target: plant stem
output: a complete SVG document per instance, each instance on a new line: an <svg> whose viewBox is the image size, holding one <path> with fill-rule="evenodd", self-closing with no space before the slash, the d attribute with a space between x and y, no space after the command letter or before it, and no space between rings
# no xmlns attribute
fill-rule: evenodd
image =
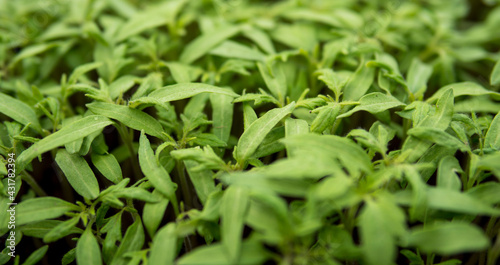
<svg viewBox="0 0 500 265"><path fill-rule="evenodd" d="M133 140L130 136L130 135L127 131L127 127L120 123L120 125L116 127L123 141L126 146L128 151L129 151L131 164L134 174L134 178L136 181L140 179L142 175L140 170L135 152L133 146L132 142Z"/></svg>
<svg viewBox="0 0 500 265"><path fill-rule="evenodd" d="M33 190L37 195L43 197L43 196L47 196L46 192L41 188L35 180L29 173L24 170L21 173L21 179L27 183Z"/></svg>

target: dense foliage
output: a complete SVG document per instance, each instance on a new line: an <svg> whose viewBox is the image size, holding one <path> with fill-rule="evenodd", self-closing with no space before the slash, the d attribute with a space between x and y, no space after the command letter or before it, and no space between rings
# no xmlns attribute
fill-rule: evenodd
<svg viewBox="0 0 500 265"><path fill-rule="evenodd" d="M456 0L309 0L268 1L248 0L175 0L167 1L111 0L0 0L0 190L0 233L7 244L0 256L0 264L151 264L205 265L238 264L366 264L371 265L498 264L500 258L500 92L500 2L495 0L474 1Z"/></svg>

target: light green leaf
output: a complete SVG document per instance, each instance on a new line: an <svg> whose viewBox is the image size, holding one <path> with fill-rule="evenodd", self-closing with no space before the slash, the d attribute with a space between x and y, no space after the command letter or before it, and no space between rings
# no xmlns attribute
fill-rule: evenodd
<svg viewBox="0 0 500 265"><path fill-rule="evenodd" d="M218 94L211 94L210 99L212 107L213 133L221 140L226 143L229 139L230 134L233 120L233 110L232 97L226 95Z"/></svg>
<svg viewBox="0 0 500 265"><path fill-rule="evenodd" d="M341 107L339 104L333 104L323 107L321 107L321 109L316 117L313 121L310 128L311 132L313 132L321 134L327 129L331 127L334 123L340 111Z"/></svg>
<svg viewBox="0 0 500 265"><path fill-rule="evenodd" d="M41 197L25 200L18 204L16 208L16 225L21 225L33 222L49 219L56 218L62 215L71 211L81 211L80 207L55 197Z"/></svg>
<svg viewBox="0 0 500 265"><path fill-rule="evenodd" d="M142 130L139 143L139 160L142 171L144 174L153 185L157 189L169 199L172 203L176 203L175 192L176 188L177 188L176 184L172 182L168 173L158 162L150 145L150 143L145 134Z"/></svg>
<svg viewBox="0 0 500 265"><path fill-rule="evenodd" d="M140 250L143 246L145 241L145 236L144 231L141 220L137 215L136 219L133 224L129 226L125 234L121 243L117 249L113 259L110 264L113 265L124 265L128 264L127 259L125 254L136 251Z"/></svg>
<svg viewBox="0 0 500 265"><path fill-rule="evenodd" d="M394 222L389 216L385 214L379 203L368 200L361 212L359 219L360 233L365 262L368 264L376 265L381 264L391 264L394 262L396 255L395 239L390 227Z"/></svg>
<svg viewBox="0 0 500 265"><path fill-rule="evenodd" d="M180 56L180 60L182 63L189 64L193 62L204 55L211 50L211 49L225 40L232 37L240 32L241 28L240 26L225 26L227 27L219 28L211 32L202 34L187 45L184 49Z"/></svg>
<svg viewBox="0 0 500 265"><path fill-rule="evenodd" d="M119 96L123 94L134 86L138 78L134 76L128 75L124 75L126 76L122 76L110 84L108 89L110 98L115 99Z"/></svg>
<svg viewBox="0 0 500 265"><path fill-rule="evenodd" d="M95 153L91 153L91 159L93 164L99 171L102 175L112 182L116 184L120 182L123 178L121 169L119 164L114 155L110 154L106 154L102 155Z"/></svg>
<svg viewBox="0 0 500 265"><path fill-rule="evenodd" d="M50 246L46 245L42 247L33 252L22 264L23 265L34 265L38 264L38 262L42 260L42 259L45 255L49 247Z"/></svg>
<svg viewBox="0 0 500 265"><path fill-rule="evenodd" d="M159 230L155 237L154 237L150 252L149 261L148 259L149 264L156 264L173 265L177 252L177 245L176 224L174 223L169 223Z"/></svg>
<svg viewBox="0 0 500 265"><path fill-rule="evenodd" d="M265 57L261 52L255 49L252 49L246 46L230 40L226 40L216 47L210 51L210 54L217 55L222 57L248 60L259 61L263 61Z"/></svg>
<svg viewBox="0 0 500 265"><path fill-rule="evenodd" d="M497 162L500 161L500 152L495 152L495 153L483 156L480 160L477 165L480 169L492 171L495 176L500 180L500 164Z"/></svg>
<svg viewBox="0 0 500 265"><path fill-rule="evenodd" d="M184 163L190 179L196 191L196 193L202 204L204 205L210 194L217 190L215 183L213 179L213 174L211 170L205 169L197 170L200 165L199 163L191 160L185 160Z"/></svg>
<svg viewBox="0 0 500 265"><path fill-rule="evenodd" d="M165 212L169 202L169 200L164 197L159 191L155 190L152 193L159 202L155 203L147 203L144 205L142 218L145 227L147 231L151 238L154 238L157 230L160 224L163 219Z"/></svg>
<svg viewBox="0 0 500 265"><path fill-rule="evenodd" d="M76 248L76 260L78 265L98 265L102 264L101 253L97 240L93 234L89 226L78 240Z"/></svg>
<svg viewBox="0 0 500 265"><path fill-rule="evenodd" d="M177 14L182 8L187 1L181 0L171 1L151 6L146 10L141 11L143 12L136 12L132 17L128 19L127 23L123 24L120 28L116 36L116 41L121 41L138 34L146 30L164 25L168 23L173 23ZM115 4L121 8L129 4L126 2ZM128 12L126 16L127 17L129 16Z"/></svg>
<svg viewBox="0 0 500 265"><path fill-rule="evenodd" d="M495 99L500 99L500 93L488 90L480 85L476 83L470 82L462 82L460 83L456 83L444 86L434 93L433 96L428 99L427 98L427 102L431 103L437 100L449 89L453 90L454 97L457 97L467 95L473 96L490 95Z"/></svg>
<svg viewBox="0 0 500 265"><path fill-rule="evenodd" d="M130 199L139 200L150 203L157 203L159 200L154 196L143 188L135 187L128 187L130 188L122 189L117 191L112 193L112 194L118 198L123 198Z"/></svg>
<svg viewBox="0 0 500 265"><path fill-rule="evenodd" d="M23 102L19 100L5 94L0 93L0 112L18 122L24 125L30 124L31 127L39 133L41 133L42 129L38 120L38 118L34 110L30 106Z"/></svg>
<svg viewBox="0 0 500 265"><path fill-rule="evenodd" d="M43 240L46 244L47 243L53 242L65 236L70 234L71 232L75 230L75 226L77 225L80 218L81 217L74 217L66 221L62 222L49 231L48 233L44 235Z"/></svg>
<svg viewBox="0 0 500 265"><path fill-rule="evenodd" d="M58 45L60 44L52 42L54 43L43 43L32 45L22 49L22 51L13 58L9 66L9 67L13 67L20 61L27 58L35 56L41 53L43 53L55 47L60 46Z"/></svg>
<svg viewBox="0 0 500 265"><path fill-rule="evenodd" d="M442 188L460 191L462 183L459 177L456 173L461 173L463 172L460 166L459 162L455 157L451 156L446 156L441 159L438 166L437 181L437 186Z"/></svg>
<svg viewBox="0 0 500 265"><path fill-rule="evenodd" d="M242 165L257 149L266 136L279 121L292 112L295 106L294 101L292 103L282 108L273 109L268 112L258 119L252 123L249 127L241 136L238 142L236 152L236 158L238 162Z"/></svg>
<svg viewBox="0 0 500 265"><path fill-rule="evenodd" d="M407 82L409 90L413 93L423 94L426 90L427 86L427 82L431 75L433 70L432 67L422 62L417 58L413 58L412 62L408 71Z"/></svg>
<svg viewBox="0 0 500 265"><path fill-rule="evenodd" d="M364 95L365 95L368 90L373 82L375 74L375 69L371 67L367 67L362 60L360 65L354 74L350 78L343 90L344 94L343 99L349 101L355 101L359 99Z"/></svg>
<svg viewBox="0 0 500 265"><path fill-rule="evenodd" d="M422 121L418 122L417 126L427 127L431 127L435 129L443 130L447 129L452 119L454 111L453 110L454 99L453 94L453 90L449 89L441 96L436 105L436 112L430 115L425 115ZM419 157L423 155L427 149L431 146L430 142L421 140L415 137L411 136L405 140L402 150L403 153L407 152L410 155L405 159L408 163L416 161Z"/></svg>
<svg viewBox="0 0 500 265"><path fill-rule="evenodd" d="M96 102L85 105L93 112L119 121L125 125L133 129L138 130L144 130L148 134L164 140L168 139L163 134L163 129L160 123L154 118L148 114L142 111L125 106L110 103Z"/></svg>
<svg viewBox="0 0 500 265"><path fill-rule="evenodd" d="M289 137L294 135L307 134L309 131L309 126L305 120L288 118L285 121L285 133L286 137Z"/></svg>
<svg viewBox="0 0 500 265"><path fill-rule="evenodd" d="M433 188L429 187L427 192L428 198L428 204L429 208L435 209L455 212L476 215L487 215L496 216L500 215L500 210L492 207L485 203L465 193L461 193L453 190L440 188Z"/></svg>
<svg viewBox="0 0 500 265"><path fill-rule="evenodd" d="M250 126L253 122L257 120L257 114L256 114L254 109L247 103L243 103L243 117L244 127L244 131L247 131Z"/></svg>
<svg viewBox="0 0 500 265"><path fill-rule="evenodd" d="M203 70L186 64L184 64L177 62L166 62L165 64L169 69L172 76L177 83L188 83L193 81L197 79L203 72Z"/></svg>
<svg viewBox="0 0 500 265"><path fill-rule="evenodd" d="M23 225L20 229L23 234L24 235L32 237L41 238L43 239L47 234L51 232L57 227L62 225L68 221L63 222L58 220L43 220L41 221L28 223ZM61 238L71 234L79 234L83 233L83 230L75 226L74 226L69 230L64 231L66 232L56 235Z"/></svg>
<svg viewBox="0 0 500 265"><path fill-rule="evenodd" d="M408 130L408 134L417 138L435 143L439 145L446 146L464 151L468 150L470 148L467 146L458 139L442 130L430 127L416 127Z"/></svg>
<svg viewBox="0 0 500 265"><path fill-rule="evenodd" d="M283 69L275 63L270 66L259 62L257 64L259 71L267 86L272 95L280 101L283 101L286 95L287 91L287 81Z"/></svg>
<svg viewBox="0 0 500 265"><path fill-rule="evenodd" d="M221 208L221 234L223 247L227 254L229 261L234 264L239 264L239 261L241 250L242 235L243 231L245 217L248 209L249 203L248 191L243 188L235 186L230 186L224 193Z"/></svg>
<svg viewBox="0 0 500 265"><path fill-rule="evenodd" d="M480 251L485 249L490 245L489 240L484 234L482 230L473 224L457 222L450 223L440 223L428 224L424 227L414 228L406 240L409 246L414 246L425 252L448 256L464 252L475 251Z"/></svg>
<svg viewBox="0 0 500 265"><path fill-rule="evenodd" d="M60 149L57 153L55 159L58 165L64 173L68 181L78 194L82 195L85 199L94 199L98 197L100 192L98 183L96 178L92 170L87 163L85 159L78 154L70 154L64 149Z"/></svg>
<svg viewBox="0 0 500 265"><path fill-rule="evenodd" d="M485 137L484 143L484 147L487 148L491 148L495 149L500 150L500 111L495 117L491 123Z"/></svg>
<svg viewBox="0 0 500 265"><path fill-rule="evenodd" d="M360 104L351 110L343 114L338 116L338 118L342 118L351 116L354 113L362 110L367 111L373 114L379 113L386 110L397 107L404 106L405 104L401 102L392 96L388 95L378 92L374 92L364 96L359 100Z"/></svg>
<svg viewBox="0 0 500 265"><path fill-rule="evenodd" d="M490 85L495 86L499 84L500 84L500 60L498 60L493 69L491 73L490 80Z"/></svg>
<svg viewBox="0 0 500 265"><path fill-rule="evenodd" d="M143 103L149 103L153 100L152 102L167 102L179 100L192 97L201 93L216 93L234 97L240 96L229 89L220 88L215 86L210 85L201 83L182 83L184 84L179 84L167 86L156 90L146 97L140 98L136 100L129 102L129 106L134 107Z"/></svg>
<svg viewBox="0 0 500 265"><path fill-rule="evenodd" d="M98 115L90 115L79 120L46 137L37 142L20 154L17 160L18 169L21 170L34 158L48 151L76 140L101 130L105 127L113 123L106 117Z"/></svg>
<svg viewBox="0 0 500 265"><path fill-rule="evenodd" d="M88 72L93 70L101 66L102 64L102 62L96 62L92 63L89 63L81 65L76 68L73 71L68 80L68 84L71 85L71 84L75 84L81 76Z"/></svg>
<svg viewBox="0 0 500 265"><path fill-rule="evenodd" d="M268 35L264 32L255 27L248 27L250 28L245 28L242 32L244 36L250 39L255 43L263 50L268 54L272 54L276 53L274 46L271 40Z"/></svg>
<svg viewBox="0 0 500 265"><path fill-rule="evenodd" d="M177 262L178 265L233 265L234 263L228 259L226 250L224 248L220 243L214 243L209 245L199 247L181 257ZM240 258L240 265L252 265L263 264L269 257L269 256L262 244L254 240L246 240L241 245L242 252Z"/></svg>

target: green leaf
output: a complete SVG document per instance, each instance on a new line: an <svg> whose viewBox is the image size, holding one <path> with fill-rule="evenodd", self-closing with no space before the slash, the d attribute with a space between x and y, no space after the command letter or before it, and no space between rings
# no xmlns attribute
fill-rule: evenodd
<svg viewBox="0 0 500 265"><path fill-rule="evenodd" d="M497 195L500 194L500 184L496 182L487 182L478 185L468 190L467 191L466 193L476 199L483 202L490 204L496 204L500 202L500 196Z"/></svg>
<svg viewBox="0 0 500 265"><path fill-rule="evenodd" d="M76 247L76 260L78 265L98 265L102 264L101 253L97 240L93 234L92 230L89 226L78 240Z"/></svg>
<svg viewBox="0 0 500 265"><path fill-rule="evenodd" d="M78 194L82 196L87 199L94 199L98 197L100 192L98 183L96 178L92 170L87 163L85 159L78 154L70 154L64 149L60 149L57 153L55 159L58 165L64 173L68 181Z"/></svg>
<svg viewBox="0 0 500 265"><path fill-rule="evenodd" d="M23 234L24 235L32 237L41 238L43 239L48 233L52 231L57 227L61 225L66 222L55 220L42 220L44 221L33 222L23 225L20 229ZM61 238L71 234L79 234L83 233L83 230L75 226L74 226L69 230L65 231L65 232L58 235L59 238Z"/></svg>
<svg viewBox="0 0 500 265"><path fill-rule="evenodd" d="M492 148L498 150L500 150L500 111L495 117L491 123L485 137L484 143L484 147L487 148Z"/></svg>
<svg viewBox="0 0 500 265"><path fill-rule="evenodd" d="M172 182L168 173L158 162L150 145L150 143L145 134L142 130L139 143L139 161L141 169L144 174L156 189L166 196L172 203L176 203L175 195L175 191L177 187L175 183Z"/></svg>
<svg viewBox="0 0 500 265"><path fill-rule="evenodd" d="M272 54L276 53L274 46L271 40L268 35L264 32L255 27L245 27L242 33L246 37L250 39L255 43L263 50L268 54Z"/></svg>
<svg viewBox="0 0 500 265"><path fill-rule="evenodd" d="M496 216L500 215L500 210L492 207L485 203L465 193L461 193L453 190L441 188L433 188L429 187L427 192L428 198L428 207L433 209L463 213L475 215L487 215Z"/></svg>
<svg viewBox="0 0 500 265"><path fill-rule="evenodd" d="M451 156L446 156L441 159L438 166L437 181L437 186L442 188L449 189L457 191L461 190L462 183L459 177L456 173L461 173L463 172L460 166L459 162L455 157Z"/></svg>
<svg viewBox="0 0 500 265"><path fill-rule="evenodd" d="M91 153L91 159L93 164L99 171L102 175L112 182L116 184L120 182L123 178L121 169L119 164L114 155L110 154L105 154L103 155L95 153Z"/></svg>
<svg viewBox="0 0 500 265"><path fill-rule="evenodd" d="M79 120L46 137L37 142L20 154L17 160L17 166L20 171L34 158L48 151L76 140L101 130L105 127L113 123L105 117L98 115L90 115Z"/></svg>
<svg viewBox="0 0 500 265"><path fill-rule="evenodd" d="M490 85L495 86L499 84L500 84L500 60L498 60L495 65L491 73L490 80Z"/></svg>
<svg viewBox="0 0 500 265"><path fill-rule="evenodd" d="M313 121L310 128L311 132L319 133L320 134L327 129L331 127L334 123L340 111L341 107L339 104L332 104L320 108L319 112L315 119Z"/></svg>
<svg viewBox="0 0 500 265"><path fill-rule="evenodd" d="M344 93L343 97L344 101L355 101L359 99L364 95L365 95L368 90L373 82L375 74L375 69L371 67L367 67L362 60L360 65L354 74L350 78L344 89L343 88Z"/></svg>
<svg viewBox="0 0 500 265"><path fill-rule="evenodd" d="M257 120L257 114L256 114L254 109L247 103L243 103L243 117L244 127L244 131L247 131L250 126L253 122Z"/></svg>
<svg viewBox="0 0 500 265"><path fill-rule="evenodd" d="M108 89L110 98L115 100L118 96L122 95L127 91L132 88L135 84L138 77L127 75L119 77L117 80L114 81L110 84Z"/></svg>
<svg viewBox="0 0 500 265"><path fill-rule="evenodd" d="M30 106L23 102L19 100L2 93L0 93L0 112L18 122L24 125L30 124L30 126L39 133L41 133L42 129L38 120L38 118L34 110Z"/></svg>
<svg viewBox="0 0 500 265"><path fill-rule="evenodd" d="M214 48L210 51L210 54L217 55L222 57L249 60L259 61L263 61L265 57L261 52L255 49L252 49L246 46L230 40L226 40L219 45Z"/></svg>
<svg viewBox="0 0 500 265"><path fill-rule="evenodd" d="M205 205L206 201L211 193L217 190L215 186L215 183L213 179L213 174L211 170L203 169L197 169L200 165L199 163L191 160L185 160L184 163L190 179L196 191L196 193L202 204Z"/></svg>
<svg viewBox="0 0 500 265"><path fill-rule="evenodd" d="M213 134L221 140L226 143L229 139L230 134L233 121L233 110L232 97L226 95L218 94L210 94L210 101L212 106Z"/></svg>
<svg viewBox="0 0 500 265"><path fill-rule="evenodd" d="M149 192L142 188L136 187L130 187L125 189L124 189L113 192L112 194L118 198L122 198L139 200L150 203L157 203L159 200Z"/></svg>
<svg viewBox="0 0 500 265"><path fill-rule="evenodd" d="M292 103L282 108L273 109L268 112L258 119L252 123L249 127L241 136L238 142L236 152L236 160L242 165L257 149L260 144L266 136L279 121L292 112L295 106L294 101Z"/></svg>
<svg viewBox="0 0 500 265"><path fill-rule="evenodd" d="M38 221L55 218L62 216L62 215L72 211L81 211L80 207L55 197L42 197L38 198L35 198L23 201L16 206L16 225L21 225Z"/></svg>
<svg viewBox="0 0 500 265"><path fill-rule="evenodd" d="M436 109L435 113L431 114L426 114L422 120L414 126L421 127L431 127L435 129L443 130L447 129L452 119L454 111L453 110L454 98L452 89L448 89L445 93L442 94L436 105ZM402 152L410 155L406 158L406 162L410 163L415 161L424 154L427 149L431 146L430 142L421 140L415 137L411 136L405 140L403 145Z"/></svg>
<svg viewBox="0 0 500 265"><path fill-rule="evenodd" d="M199 247L181 257L177 262L178 265L231 265L236 264L228 259L226 250L224 248L220 243L214 243L209 245ZM241 245L242 252L240 258L240 265L252 265L263 264L269 257L269 255L260 243L253 240L246 240Z"/></svg>
<svg viewBox="0 0 500 265"><path fill-rule="evenodd" d="M9 66L10 67L14 67L18 62L27 58L29 58L45 52L55 47L59 46L59 44L57 43L39 43L41 44L37 44L26 47L18 54L13 58Z"/></svg>
<svg viewBox="0 0 500 265"><path fill-rule="evenodd" d="M133 224L129 226L125 234L121 243L117 249L113 259L110 265L123 265L128 264L125 254L136 251L140 250L143 246L145 241L145 236L144 231L141 220L137 215L136 219Z"/></svg>
<svg viewBox="0 0 500 265"><path fill-rule="evenodd" d="M163 197L159 191L155 190L152 193L159 202L155 203L145 203L143 210L143 222L146 229L151 238L155 238L154 237L160 224L163 219L166 209L168 205L169 200Z"/></svg>
<svg viewBox="0 0 500 265"><path fill-rule="evenodd" d="M136 130L144 130L148 134L164 140L167 138L163 134L163 129L161 125L157 120L146 113L142 111L125 106L108 103L97 102L85 105L93 112L107 117L113 119L117 120L129 127Z"/></svg>
<svg viewBox="0 0 500 265"><path fill-rule="evenodd" d="M409 68L408 73L407 80L408 88L411 92L415 94L417 93L423 95L426 90L427 86L427 82L432 74L433 68L430 66L421 62L418 58L414 58Z"/></svg>
<svg viewBox="0 0 500 265"><path fill-rule="evenodd" d="M500 180L500 165L498 162L500 158L500 152L495 152L495 153L483 156L480 160L477 165L480 169L492 171L495 176Z"/></svg>
<svg viewBox="0 0 500 265"><path fill-rule="evenodd" d="M195 80L199 77L199 75L203 73L202 69L198 68L185 64L184 64L177 62L166 62L165 64L169 69L172 76L177 83L187 83L191 82Z"/></svg>
<svg viewBox="0 0 500 265"><path fill-rule="evenodd" d="M448 256L470 251L480 251L485 249L490 245L489 240L484 234L482 230L476 226L472 224L457 222L450 223L440 223L428 224L424 227L418 227L413 229L410 235L406 239L409 246L414 246L425 252Z"/></svg>
<svg viewBox="0 0 500 265"><path fill-rule="evenodd" d="M428 99L427 98L427 102L431 103L437 100L449 89L453 90L454 97L457 97L467 95L473 96L490 95L495 99L500 99L500 93L488 90L476 83L470 82L462 82L460 83L456 83L444 86L434 93L433 96Z"/></svg>
<svg viewBox="0 0 500 265"><path fill-rule="evenodd" d="M158 264L173 265L177 252L177 246L176 223L169 223L158 231L155 237L154 237L150 252L149 261L148 259L149 264Z"/></svg>
<svg viewBox="0 0 500 265"><path fill-rule="evenodd" d="M285 133L286 137L289 137L294 135L307 134L309 131L309 126L305 120L288 118L285 121Z"/></svg>
<svg viewBox="0 0 500 265"><path fill-rule="evenodd" d="M216 29L211 32L202 34L187 45L182 52L180 56L180 60L182 63L189 64L193 62L204 55L217 45L221 43L225 40L232 37L240 32L241 28L240 26L227 26L225 27Z"/></svg>
<svg viewBox="0 0 500 265"><path fill-rule="evenodd" d="M360 233L363 251L366 264L371 264L375 265L382 264L392 264L394 261L396 256L395 233L394 229L402 226L401 221L404 221L404 215L399 208L394 205L391 205L391 201L387 200L376 202L368 200L360 215L359 219Z"/></svg>
<svg viewBox="0 0 500 265"><path fill-rule="evenodd" d="M272 95L280 101L282 101L286 97L287 89L287 81L284 73L282 68L276 63L270 66L259 62L257 65L260 73L265 82L265 83Z"/></svg>
<svg viewBox="0 0 500 265"><path fill-rule="evenodd" d="M374 92L364 96L359 100L360 104L351 110L343 114L338 116L338 118L342 118L351 116L354 113L362 110L367 111L373 114L379 113L386 110L397 107L406 105L393 97L379 92Z"/></svg>
<svg viewBox="0 0 500 265"><path fill-rule="evenodd" d="M42 247L33 252L22 264L23 265L33 265L38 264L38 262L42 260L42 259L45 255L49 247L50 246L46 245Z"/></svg>
<svg viewBox="0 0 500 265"><path fill-rule="evenodd" d="M75 226L77 225L80 218L78 217L75 217L63 222L56 226L46 234L44 235L43 239L45 243L48 243L53 242L69 234L73 231L74 231Z"/></svg>
<svg viewBox="0 0 500 265"><path fill-rule="evenodd" d="M419 127L408 130L407 134L417 138L435 143L439 145L446 146L464 151L468 150L470 148L467 146L458 139L449 134L442 130L430 127Z"/></svg>
<svg viewBox="0 0 500 265"><path fill-rule="evenodd" d="M140 98L136 100L129 102L129 106L134 107L143 103L150 103L151 99L155 102L161 102L161 103L179 100L192 97L201 93L214 93L221 94L233 97L238 97L239 95L233 92L229 89L220 88L215 86L210 85L201 83L182 83L184 84L179 84L167 86L156 90L150 94L146 97Z"/></svg>
<svg viewBox="0 0 500 265"><path fill-rule="evenodd" d="M116 41L120 41L125 40L146 30L164 25L168 23L173 23L177 14L182 8L187 1L181 0L171 1L151 6L147 9L140 12L135 13L131 18L128 18L127 22L122 25L116 35ZM121 6L125 5L124 3L118 4Z"/></svg>
<svg viewBox="0 0 500 265"><path fill-rule="evenodd" d="M229 261L234 264L239 264L239 260L241 252L241 243L245 217L248 209L249 203L248 191L243 188L235 186L230 186L224 193L221 208L221 234L223 247L227 254Z"/></svg>
<svg viewBox="0 0 500 265"><path fill-rule="evenodd" d="M73 71L68 80L68 84L71 85L71 84L75 84L81 76L88 72L93 70L101 66L102 64L102 62L96 62L92 63L89 63L81 65L76 68Z"/></svg>

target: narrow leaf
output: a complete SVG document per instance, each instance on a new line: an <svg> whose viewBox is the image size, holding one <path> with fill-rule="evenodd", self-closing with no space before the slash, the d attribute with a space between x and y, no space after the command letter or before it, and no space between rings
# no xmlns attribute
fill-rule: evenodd
<svg viewBox="0 0 500 265"><path fill-rule="evenodd" d="M20 154L17 160L19 170L23 169L33 158L55 148L74 141L101 130L112 123L110 120L103 116L97 115L90 115L79 120L46 137L37 142Z"/></svg>
<svg viewBox="0 0 500 265"><path fill-rule="evenodd" d="M68 212L73 211L80 211L80 207L55 197L43 197L39 198L35 198L23 201L16 207L16 225L21 225L33 222L49 219L56 218Z"/></svg>
<svg viewBox="0 0 500 265"><path fill-rule="evenodd" d="M193 62L197 59L204 55L208 52L214 47L225 40L237 34L242 29L238 26L227 26L202 35L198 37L187 45L180 56L180 61L183 63L189 64Z"/></svg>
<svg viewBox="0 0 500 265"><path fill-rule="evenodd" d="M251 124L247 130L242 134L239 140L237 145L236 156L237 161L243 164L255 151L266 136L277 123L286 116L292 112L295 106L294 101L292 103L282 108L273 109L268 112Z"/></svg>
<svg viewBox="0 0 500 265"><path fill-rule="evenodd" d="M57 152L55 159L58 165L64 173L68 181L75 190L78 193L87 199L95 199L99 194L99 186L96 178L92 170L87 163L85 159L78 154L70 154L64 149L62 149Z"/></svg>
<svg viewBox="0 0 500 265"><path fill-rule="evenodd" d="M163 129L160 123L156 119L152 117L148 114L142 111L125 106L108 103L97 102L85 105L93 112L107 117L113 119L117 120L129 127L136 130L144 130L148 134L164 140L167 140L163 134Z"/></svg>
<svg viewBox="0 0 500 265"><path fill-rule="evenodd" d="M123 178L121 169L119 164L114 155L110 154L106 154L102 155L94 153L91 153L91 159L93 164L99 171L102 175L112 182L116 184L120 182Z"/></svg>
<svg viewBox="0 0 500 265"><path fill-rule="evenodd" d="M17 99L2 93L0 93L0 112L18 122L24 125L31 124L32 128L41 134L42 130L38 118L34 110L30 106L23 102Z"/></svg>
<svg viewBox="0 0 500 265"><path fill-rule="evenodd" d="M172 265L174 264L174 260L177 255L177 236L175 231L176 227L175 223L169 223L157 232L152 244L151 249L150 255L148 260L149 264L157 264Z"/></svg>
<svg viewBox="0 0 500 265"><path fill-rule="evenodd" d="M76 248L76 260L78 265L98 265L102 264L101 253L97 240L93 234L89 226L78 240Z"/></svg>

